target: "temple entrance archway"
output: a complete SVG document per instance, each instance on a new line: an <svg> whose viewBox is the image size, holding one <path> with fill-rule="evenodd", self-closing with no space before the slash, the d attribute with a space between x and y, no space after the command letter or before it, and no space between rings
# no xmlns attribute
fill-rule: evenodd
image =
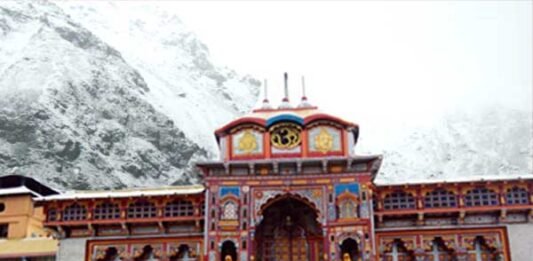
<svg viewBox="0 0 533 261"><path fill-rule="evenodd" d="M341 252L341 260L344 261L354 261L358 260L359 251L358 250L358 245L357 241L351 238L346 238L348 239L343 240L340 246Z"/></svg>
<svg viewBox="0 0 533 261"><path fill-rule="evenodd" d="M261 211L263 218L256 230L256 260L267 261L297 261L322 260L323 254L323 239L321 225L317 222L318 212L311 203L307 202L303 199L287 195L268 202L262 207Z"/></svg>
<svg viewBox="0 0 533 261"><path fill-rule="evenodd" d="M228 240L224 242L223 243L221 247L221 261L236 261L237 259L237 249L235 243L232 241Z"/></svg>

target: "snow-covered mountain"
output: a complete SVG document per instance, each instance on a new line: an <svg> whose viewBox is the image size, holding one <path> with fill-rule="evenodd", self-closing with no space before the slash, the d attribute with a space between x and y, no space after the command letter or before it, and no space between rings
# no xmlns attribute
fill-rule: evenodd
<svg viewBox="0 0 533 261"><path fill-rule="evenodd" d="M463 110L450 113L435 124L428 126L410 129L406 134L397 135L394 139L398 142L390 142L386 148L381 148L384 156L383 164L377 182L382 183L395 182L412 182L431 179L436 180L447 180L472 176L479 177L513 175L532 175L533 169L533 132L532 115L531 111L512 109L499 105L493 105L472 111ZM380 148L370 146L366 149L375 152L380 152ZM394 126L390 126L390 135L394 135Z"/></svg>
<svg viewBox="0 0 533 261"><path fill-rule="evenodd" d="M141 74L149 86L155 86L142 97L162 112L169 116L192 140L208 150L216 153L217 148L212 135L213 130L232 120L238 114L248 112L258 99L260 82L250 77L240 77L232 70L214 65L209 59L209 52L206 46L186 27L172 10L171 1L152 4L144 2L120 1L62 1L56 3L61 7L74 19L120 52L126 61Z"/></svg>
<svg viewBox="0 0 533 261"><path fill-rule="evenodd" d="M175 17L162 18L154 27L163 29L162 24L174 23L179 25L159 34L143 31L140 22L132 24L140 26L128 31L140 38L145 37L154 40L128 39L137 52L119 45L114 46L81 25L53 3L42 1L0 2L0 173L17 173L34 176L50 185L61 188L71 188L145 186L198 181L190 164L195 159L210 157L214 154L212 131L225 121L250 108L257 98L259 82L247 77L240 77L230 70L210 64L207 49L193 35L182 28Z"/></svg>
<svg viewBox="0 0 533 261"><path fill-rule="evenodd" d="M191 163L199 159L212 158L218 153L212 131L250 109L257 103L260 82L248 76L240 77L235 71L212 64L207 48L165 4L148 4L140 2L103 2L87 1L57 2L37 1L7 2L0 2L0 174L16 173L30 175L54 187L61 188L112 188L134 186L150 186L199 182ZM533 151L531 112L514 110L504 107L492 106L469 113L460 110L429 126L419 127L407 126L363 125L357 152L361 154L384 154L384 163L377 180L381 183L485 175L532 174ZM387 140L381 143L365 141Z"/></svg>

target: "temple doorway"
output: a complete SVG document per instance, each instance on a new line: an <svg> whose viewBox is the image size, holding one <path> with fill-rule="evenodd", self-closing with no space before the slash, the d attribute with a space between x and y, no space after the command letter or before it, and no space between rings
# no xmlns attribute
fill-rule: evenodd
<svg viewBox="0 0 533 261"><path fill-rule="evenodd" d="M229 240L228 240L224 242L221 247L221 261L236 261L237 259L237 251L235 243Z"/></svg>
<svg viewBox="0 0 533 261"><path fill-rule="evenodd" d="M357 241L351 238L346 238L348 239L343 240L340 247L341 249L341 260L344 261L354 261L359 260L358 257L358 245Z"/></svg>
<svg viewBox="0 0 533 261"><path fill-rule="evenodd" d="M323 239L321 227L317 220L317 211L307 202L301 199L287 196L266 204L262 210L263 219L256 229L256 260L265 261L298 261L323 260Z"/></svg>

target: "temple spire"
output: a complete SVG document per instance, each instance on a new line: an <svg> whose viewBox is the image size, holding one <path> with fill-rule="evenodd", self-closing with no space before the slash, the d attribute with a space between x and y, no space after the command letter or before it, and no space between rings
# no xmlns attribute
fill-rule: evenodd
<svg viewBox="0 0 533 261"><path fill-rule="evenodd" d="M282 99L282 103L280 104L279 109L284 109L291 108L291 106L289 100L288 83L288 75L285 71L284 76L284 98Z"/></svg>
<svg viewBox="0 0 533 261"><path fill-rule="evenodd" d="M264 97L263 102L262 109L270 109L272 108L269 102L268 97L268 88L267 81L268 80L264 79Z"/></svg>
<svg viewBox="0 0 533 261"><path fill-rule="evenodd" d="M305 80L304 76L301 77L302 91L302 96L300 104L299 103L298 108L303 108L312 107L310 103L308 101L306 95Z"/></svg>

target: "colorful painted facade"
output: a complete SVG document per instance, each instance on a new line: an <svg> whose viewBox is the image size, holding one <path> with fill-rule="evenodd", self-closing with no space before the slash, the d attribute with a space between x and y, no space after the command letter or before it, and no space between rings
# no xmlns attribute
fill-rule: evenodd
<svg viewBox="0 0 533 261"><path fill-rule="evenodd" d="M533 233L533 177L526 175L518 177L413 182L398 184L378 184L374 182L382 160L380 155L358 155L353 152L360 132L358 125L324 113L306 103L296 108L284 107L280 109L263 108L229 123L214 132L222 154L218 161L197 163L204 176L204 185L130 190L76 192L47 196L38 200L37 205L44 207L47 216L44 224L61 239L58 260L203 260L214 261L245 260L282 261L313 260L392 260L507 260L528 261L533 254L530 244Z"/></svg>

